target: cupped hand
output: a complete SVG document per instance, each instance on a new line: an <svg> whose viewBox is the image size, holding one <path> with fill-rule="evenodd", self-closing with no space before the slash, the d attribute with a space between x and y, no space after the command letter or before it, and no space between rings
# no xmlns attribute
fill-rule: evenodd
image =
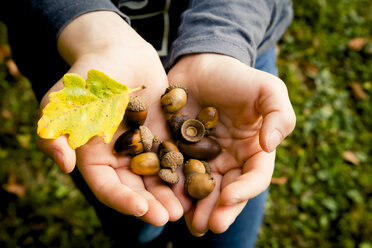
<svg viewBox="0 0 372 248"><path fill-rule="evenodd" d="M274 167L275 149L283 139L293 131L295 124L295 115L289 99L286 87L280 79L268 73L254 69L229 56L214 54L195 54L182 57L168 73L168 79L170 83L182 83L188 88L189 96L187 104L181 111L191 116L196 116L202 107L213 106L218 109L220 118L219 123L212 135L221 145L224 149L220 155L210 162L212 174L216 181L216 186L213 192L206 198L200 200L194 205L183 195L182 182L175 186L174 190L182 203L186 212L185 219L191 233L196 236L200 236L210 229L216 233L222 233L231 225L249 200L262 192L269 186Z"/></svg>
<svg viewBox="0 0 372 248"><path fill-rule="evenodd" d="M133 94L143 96L149 106L147 119L145 125L149 126L152 132L162 139L167 139L168 135L160 105L160 97L168 85L167 77L165 73L156 51L127 25L121 18L110 12L96 12L82 16L64 29L59 40L59 49L62 56L71 66L69 73L76 73L86 78L89 69L96 69L105 73L115 80L132 88L143 85L147 88ZM39 148L54 159L61 169L66 172L71 172L76 164L80 172L95 195L102 203L124 214L133 215L156 226L164 225L169 220L174 221L183 216L183 210L181 204L171 189L167 186L156 176L148 176L142 177L133 173L129 168L130 157L124 156L119 156L113 153L114 142L127 128L125 123L121 123L110 144L105 144L101 138L97 136L92 138L89 142L75 150L71 149L67 142L67 138L62 136L54 140L39 139ZM110 27L115 27L115 22L121 27L112 31L112 37L108 36L109 42L104 42L95 36L94 44L90 44L93 49L87 49L93 34L107 31ZM79 35L85 25L89 25L89 21L97 22L100 18L109 23L106 30L105 23L99 31L100 24L96 25L90 33ZM48 93L63 89L63 83L60 79L45 96L41 103L41 109L48 103ZM125 37L124 42L116 42L121 37Z"/></svg>

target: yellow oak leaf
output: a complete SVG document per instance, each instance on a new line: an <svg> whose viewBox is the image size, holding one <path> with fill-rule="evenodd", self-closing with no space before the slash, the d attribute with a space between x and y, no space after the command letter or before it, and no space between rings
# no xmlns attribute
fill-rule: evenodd
<svg viewBox="0 0 372 248"><path fill-rule="evenodd" d="M129 101L129 94L141 88L130 89L126 86L117 82L113 79L98 70L91 69L88 74L86 82L79 74L69 73L64 75L63 80L65 88L56 92L52 92L49 96L50 101L43 110L43 114L38 123L37 133L41 138L48 139L55 139L60 136L67 135L69 145L74 149L83 145L91 138L96 135L102 137L105 143L109 143L123 118L127 106Z"/></svg>

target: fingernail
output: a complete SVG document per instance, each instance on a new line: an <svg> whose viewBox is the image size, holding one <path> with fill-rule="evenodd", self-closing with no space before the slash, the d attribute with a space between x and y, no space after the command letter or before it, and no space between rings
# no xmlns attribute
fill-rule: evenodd
<svg viewBox="0 0 372 248"><path fill-rule="evenodd" d="M269 152L275 151L274 150L280 143L282 139L282 135L281 134L278 130L274 130L270 135L268 140L267 145Z"/></svg>

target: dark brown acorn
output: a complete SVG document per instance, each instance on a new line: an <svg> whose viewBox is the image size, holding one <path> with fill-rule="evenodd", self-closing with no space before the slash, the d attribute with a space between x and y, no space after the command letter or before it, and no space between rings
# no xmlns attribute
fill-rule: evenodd
<svg viewBox="0 0 372 248"><path fill-rule="evenodd" d="M209 137L205 137L196 143L192 143L181 140L178 141L178 147L180 151L181 152L182 152L184 156L198 159L207 161L212 159L219 155L222 149L218 142L214 139Z"/></svg>
<svg viewBox="0 0 372 248"><path fill-rule="evenodd" d="M156 153L150 152L145 152L147 153L142 153L135 156L131 159L130 163L130 167L131 169L135 174L147 176L152 175L156 175L160 169L160 162L158 158Z"/></svg>
<svg viewBox="0 0 372 248"><path fill-rule="evenodd" d="M196 118L198 120L203 123L204 126L206 131L206 135L210 135L210 134L217 125L218 123L219 118L219 114L216 108L214 107L205 107L199 112Z"/></svg>
<svg viewBox="0 0 372 248"><path fill-rule="evenodd" d="M129 101L124 117L125 120L130 127L136 127L140 126L144 124L147 117L147 113L148 113L146 104L142 98L138 96L130 96Z"/></svg>
<svg viewBox="0 0 372 248"><path fill-rule="evenodd" d="M140 130L138 129L132 129L125 132L121 135L119 137L115 143L114 146L114 150L116 154L121 155L129 155L133 156L137 154L141 153L144 151L143 144L141 139Z"/></svg>
<svg viewBox="0 0 372 248"><path fill-rule="evenodd" d="M131 129L123 133L117 140L114 145L114 151L119 155L129 155L133 156L140 153L150 151L154 142L156 142L158 138L152 134L152 132L145 126L141 126L137 129Z"/></svg>
<svg viewBox="0 0 372 248"><path fill-rule="evenodd" d="M204 125L199 120L193 119L189 119L185 121L184 121L181 127L181 134L184 139L189 142L196 143L194 142L199 142L204 136L205 132Z"/></svg>
<svg viewBox="0 0 372 248"><path fill-rule="evenodd" d="M169 113L173 113L178 111L186 104L187 100L187 91L185 87L179 84L173 84L167 88L166 92L162 95L161 100L161 104L164 111Z"/></svg>
<svg viewBox="0 0 372 248"><path fill-rule="evenodd" d="M176 136L178 135L182 125L186 120L191 119L186 115L184 115L178 112L179 113L168 114L167 119L168 126L170 127L172 133L175 138L179 138Z"/></svg>
<svg viewBox="0 0 372 248"><path fill-rule="evenodd" d="M202 199L208 196L213 190L215 186L216 182L213 177L209 174L205 173L191 173L186 177L185 186L185 194L195 199Z"/></svg>

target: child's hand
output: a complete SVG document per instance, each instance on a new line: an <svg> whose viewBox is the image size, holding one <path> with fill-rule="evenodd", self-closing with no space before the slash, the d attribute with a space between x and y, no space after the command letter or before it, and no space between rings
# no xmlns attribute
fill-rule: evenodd
<svg viewBox="0 0 372 248"><path fill-rule="evenodd" d="M252 68L231 57L215 54L197 54L184 56L171 70L168 75L169 83L182 83L188 88L189 92L188 104L181 111L195 117L202 107L213 106L218 109L220 116L219 123L213 135L225 150L216 158L210 162L212 169L212 175L216 180L216 187L210 195L193 206L182 193L183 182L179 183L173 188L182 203L186 212L185 218L190 232L196 236L202 235L209 229L216 233L224 232L231 225L242 210L249 199L254 197L265 190L269 186L274 167L275 149L284 138L291 133L295 125L295 115L288 97L286 86L280 79L272 75Z"/></svg>
<svg viewBox="0 0 372 248"><path fill-rule="evenodd" d="M71 66L69 73L76 73L85 78L89 69L97 69L131 88L145 85L147 89L134 93L144 97L149 105L148 116L145 125L149 126L152 132L164 140L168 137L165 121L160 105L160 97L168 85L167 78L156 51L147 43L118 16L111 12L94 12L82 16L76 19L63 30L58 42L60 53ZM113 146L118 136L126 130L125 125L121 125L109 144L104 144L102 138L94 137L86 144L73 151L69 146L65 135L54 140L39 139L39 147L47 154L54 159L63 171L68 172L72 171L76 163L80 172L95 195L104 204L122 213L137 216L141 219L154 225L164 225L168 220L175 221L183 215L183 210L179 201L171 189L167 186L156 176L141 177L133 173L129 168L130 157L118 156L113 153ZM49 92L64 88L61 79ZM41 104L41 109L48 103L47 93ZM91 23L96 26L91 27Z"/></svg>

